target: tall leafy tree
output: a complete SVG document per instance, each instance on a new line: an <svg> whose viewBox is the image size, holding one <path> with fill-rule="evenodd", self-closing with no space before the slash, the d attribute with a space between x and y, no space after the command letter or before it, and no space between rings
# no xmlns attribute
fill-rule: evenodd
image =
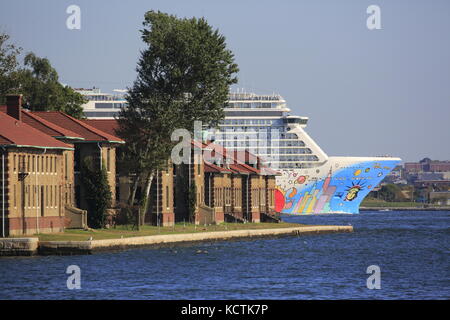
<svg viewBox="0 0 450 320"><path fill-rule="evenodd" d="M0 103L4 103L5 98L4 95L16 87L18 87L18 78L17 69L19 65L18 56L22 49L14 44L8 42L10 38L6 33L0 33Z"/></svg>
<svg viewBox="0 0 450 320"><path fill-rule="evenodd" d="M33 110L43 110L47 111L55 110L62 111L77 118L83 118L83 110L81 106L85 101L83 97L71 88L60 83L57 71L53 68L50 62L47 58L42 58L37 56L33 53L28 53L24 59L23 65L20 65L18 57L22 49L12 44L8 44L9 36L4 33L0 33L0 102L4 102L4 96L8 93L21 93L24 97L24 102L27 107Z"/></svg>
<svg viewBox="0 0 450 320"><path fill-rule="evenodd" d="M231 51L227 49L224 36L210 26L204 18L180 18L160 12L150 11L145 14L143 25L142 38L147 47L142 51L137 67L137 78L127 94L128 108L121 110L118 117L119 127L118 134L127 142L124 154L135 172L135 183L129 200L133 201L138 179L144 179L145 183L144 197L148 198L152 181L157 170L165 169L173 146L170 139L172 131L177 128L184 128L193 131L195 119L201 121L206 125L216 125L224 116L223 108L226 102L230 85L237 82L236 74L238 69ZM147 208L147 201L144 201L144 213Z"/></svg>
<svg viewBox="0 0 450 320"><path fill-rule="evenodd" d="M29 53L25 56L24 63L25 68L19 71L21 88L23 92L25 102L31 110L62 111L77 118L83 118L83 110L81 106L85 101L82 96L71 88L60 83L57 71L53 68L48 59L39 57L32 53Z"/></svg>

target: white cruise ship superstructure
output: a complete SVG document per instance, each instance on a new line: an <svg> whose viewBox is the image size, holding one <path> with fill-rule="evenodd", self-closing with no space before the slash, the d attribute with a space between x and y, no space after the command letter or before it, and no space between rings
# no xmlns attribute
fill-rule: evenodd
<svg viewBox="0 0 450 320"><path fill-rule="evenodd" d="M251 93L231 93L229 97L228 105L225 109L225 119L220 125L218 130L211 130L213 140L225 147L240 150L247 150L263 158L270 167L277 169L288 169L309 168L319 166L327 161L328 157L314 141L304 130L308 121L307 117L289 115L291 110L287 106L286 102L280 95L258 95Z"/></svg>
<svg viewBox="0 0 450 320"><path fill-rule="evenodd" d="M100 92L102 91L98 88L94 88L90 89L86 89L82 88L78 89L75 89L75 91L81 94L88 102L83 105L83 110L86 117L90 119L113 119L115 115L119 112L120 108L128 106L124 96L127 90L115 89L113 94Z"/></svg>

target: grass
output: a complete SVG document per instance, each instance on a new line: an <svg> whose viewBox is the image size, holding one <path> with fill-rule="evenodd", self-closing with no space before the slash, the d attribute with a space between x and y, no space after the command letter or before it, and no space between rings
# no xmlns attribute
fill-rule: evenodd
<svg viewBox="0 0 450 320"><path fill-rule="evenodd" d="M421 203L411 202L388 202L383 200L375 199L366 199L361 203L361 207L390 207L394 208L405 207L407 208L412 207L421 207L422 205Z"/></svg>
<svg viewBox="0 0 450 320"><path fill-rule="evenodd" d="M178 223L172 227L142 226L140 231L132 230L131 226L117 226L116 228L91 230L67 229L63 233L45 234L36 234L40 241L88 241L92 236L92 240L112 239L142 236L161 235L168 234L192 233L218 231L237 230L260 229L280 228L297 227L301 226L300 224L292 223L282 223L224 223L217 225L206 226L200 225Z"/></svg>

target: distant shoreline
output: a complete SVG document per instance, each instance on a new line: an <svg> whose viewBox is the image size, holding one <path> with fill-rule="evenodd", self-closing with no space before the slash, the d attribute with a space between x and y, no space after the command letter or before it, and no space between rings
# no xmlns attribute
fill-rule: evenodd
<svg viewBox="0 0 450 320"><path fill-rule="evenodd" d="M389 210L390 211L450 211L450 206L436 207L405 207L387 206L383 206L381 207L360 207L360 211L385 211Z"/></svg>

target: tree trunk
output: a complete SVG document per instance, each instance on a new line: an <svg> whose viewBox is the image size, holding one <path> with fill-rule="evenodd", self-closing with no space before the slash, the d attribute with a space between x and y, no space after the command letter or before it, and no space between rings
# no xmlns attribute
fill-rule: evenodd
<svg viewBox="0 0 450 320"><path fill-rule="evenodd" d="M141 211L141 225L143 225L145 220L146 213L147 213L150 200L150 192L154 174L153 172L149 172L146 179L146 183L144 196L144 200ZM158 201L156 201L156 205L158 206Z"/></svg>
<svg viewBox="0 0 450 320"><path fill-rule="evenodd" d="M136 175L133 182L131 191L128 198L128 203L131 207L134 203L136 194L140 179L140 176L138 175Z"/></svg>

